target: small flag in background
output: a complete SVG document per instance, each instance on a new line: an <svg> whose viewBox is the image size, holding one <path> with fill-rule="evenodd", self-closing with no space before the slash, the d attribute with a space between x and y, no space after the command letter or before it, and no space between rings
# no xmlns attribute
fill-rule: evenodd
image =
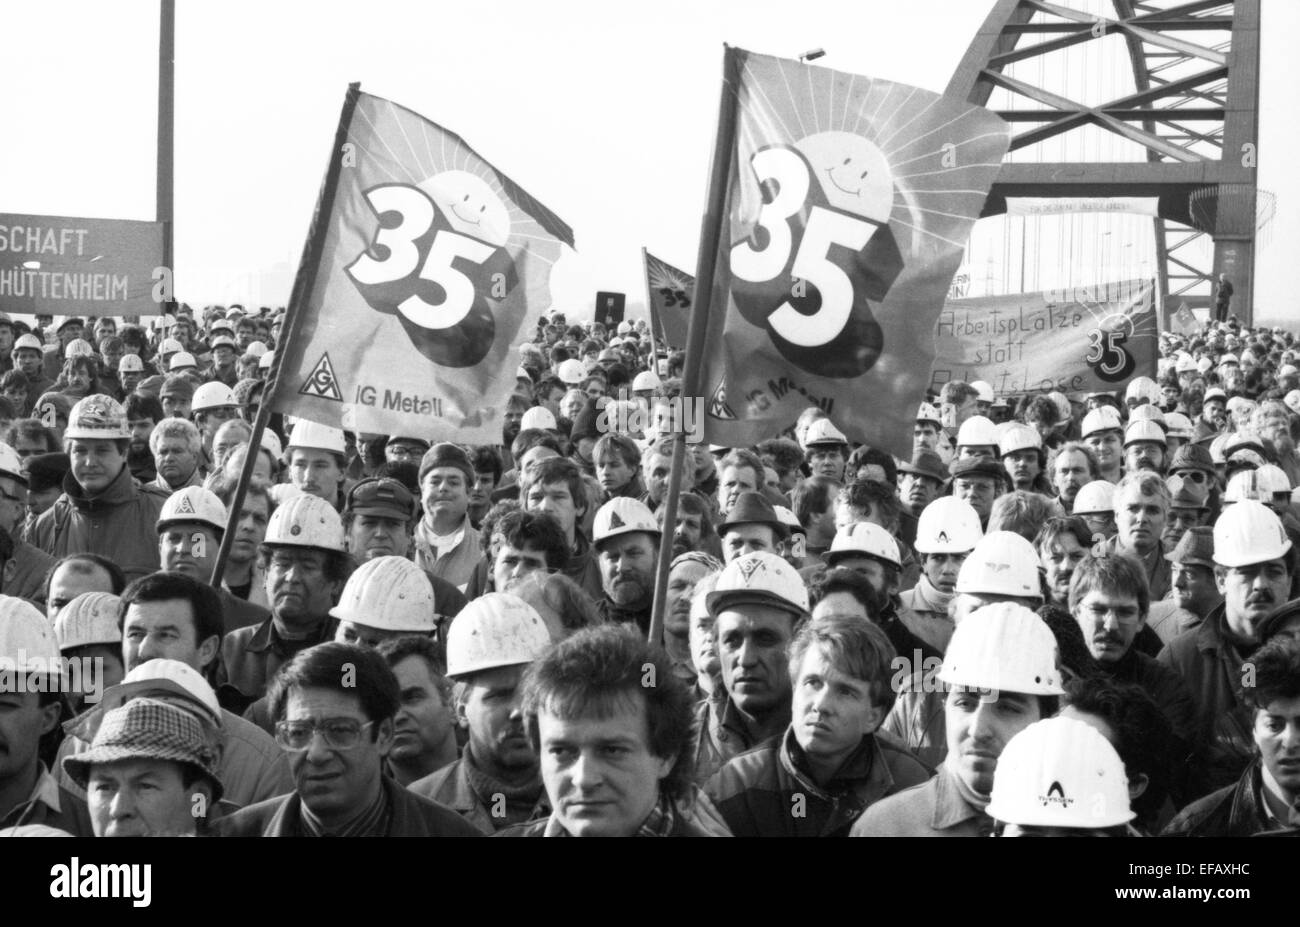
<svg viewBox="0 0 1300 927"><path fill-rule="evenodd" d="M499 443L506 398L516 387L517 347L532 336L539 316L550 304L549 277L563 245L574 246L571 229L449 130L391 102L352 87L344 108L345 143L334 153L290 311L301 315L285 348L271 408L357 432L407 435L469 443Z"/></svg>
<svg viewBox="0 0 1300 927"><path fill-rule="evenodd" d="M650 313L653 325L665 344L680 350L685 349L691 311L695 294L695 279L691 275L645 251L645 266Z"/></svg>

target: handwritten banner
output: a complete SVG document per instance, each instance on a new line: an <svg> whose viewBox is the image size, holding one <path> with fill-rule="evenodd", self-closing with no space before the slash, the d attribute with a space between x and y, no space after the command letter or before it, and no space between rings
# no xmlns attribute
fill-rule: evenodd
<svg viewBox="0 0 1300 927"><path fill-rule="evenodd" d="M989 382L999 396L1055 390L1066 392L1115 391L1136 375L1155 376L1158 333L1153 280L1127 280L1097 286L947 301L934 330L935 359L931 369L931 387L936 390L950 380Z"/></svg>

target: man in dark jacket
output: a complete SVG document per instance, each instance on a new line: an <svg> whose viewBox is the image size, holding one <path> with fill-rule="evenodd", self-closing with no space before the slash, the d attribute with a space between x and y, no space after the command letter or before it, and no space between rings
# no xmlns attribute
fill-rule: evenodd
<svg viewBox="0 0 1300 927"><path fill-rule="evenodd" d="M1237 781L1255 754L1251 736L1252 714L1246 690L1250 653L1259 645L1258 628L1261 622L1288 599L1294 568L1294 550L1279 518L1260 502L1245 500L1232 504L1214 525L1215 578L1225 600L1200 623L1179 635L1160 652L1158 661L1180 673L1196 704L1195 756L1188 795L1200 795Z"/></svg>
<svg viewBox="0 0 1300 927"><path fill-rule="evenodd" d="M1300 828L1300 639L1280 635L1258 650L1249 663L1254 672L1254 685L1244 690L1253 712L1253 737L1258 754L1235 784L1228 785L1189 805L1164 829L1163 836L1243 837L1266 831L1295 831Z"/></svg>
<svg viewBox="0 0 1300 927"><path fill-rule="evenodd" d="M834 616L810 621L798 634L791 648L790 669L793 687L793 722L781 738L771 740L729 761L706 785L706 792L735 836L846 836L857 817L876 800L927 780L931 772L894 738L877 731L894 700L892 680L895 650L881 630L872 623L849 617Z"/></svg>
<svg viewBox="0 0 1300 927"><path fill-rule="evenodd" d="M278 743L288 754L296 791L246 807L219 821L216 828L221 836L478 836L478 831L453 811L410 792L383 775L383 762L393 743L393 719L401 699L397 680L381 656L369 649L331 642L300 652L275 680L269 699Z"/></svg>
<svg viewBox="0 0 1300 927"><path fill-rule="evenodd" d="M509 594L487 593L466 606L451 627L447 641L447 675L457 681L456 718L470 733L462 758L410 784L409 790L451 808L488 836L508 826L535 820L549 812L538 765L538 756L529 739L523 718L521 680L525 670L550 646L550 636L540 616L525 602Z"/></svg>
<svg viewBox="0 0 1300 927"><path fill-rule="evenodd" d="M36 520L30 539L35 546L58 559L70 553L94 553L106 556L120 565L129 581L160 569L156 525L168 492L135 485L126 460L131 435L124 407L111 397L97 394L81 399L72 409L64 437L72 467L63 482L64 494Z"/></svg>
<svg viewBox="0 0 1300 927"><path fill-rule="evenodd" d="M690 693L673 673L667 654L647 644L644 635L629 627L605 626L583 629L546 652L530 670L525 686L524 707L531 738L541 760L541 770L552 812L548 818L502 830L501 836L703 836L679 802L688 787L691 726Z"/></svg>

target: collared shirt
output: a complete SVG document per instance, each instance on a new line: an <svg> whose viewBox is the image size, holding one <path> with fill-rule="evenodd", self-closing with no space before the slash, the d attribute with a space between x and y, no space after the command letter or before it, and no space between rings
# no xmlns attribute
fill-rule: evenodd
<svg viewBox="0 0 1300 927"><path fill-rule="evenodd" d="M37 822L37 813L41 810L38 806L43 806L55 815L61 813L61 798L58 782L42 761L39 767L39 771L35 785L27 800L14 807L4 818L0 818L0 827L10 827Z"/></svg>
<svg viewBox="0 0 1300 927"><path fill-rule="evenodd" d="M984 810L970 803L965 796L954 775L946 765L940 767L936 775L925 783L881 800L867 809L854 825L849 835L855 837L892 836L940 837L987 836L992 832L993 822Z"/></svg>
<svg viewBox="0 0 1300 927"><path fill-rule="evenodd" d="M754 746L758 743L723 687L720 685L714 698L700 703L696 710L696 734L694 776L697 783L703 784L729 760ZM788 700L783 710L782 724L788 725L790 721L790 707Z"/></svg>
<svg viewBox="0 0 1300 927"><path fill-rule="evenodd" d="M386 792L382 787L377 790L375 798L370 804L349 821L333 829L327 828L303 801L300 807L300 822L304 836L355 837L374 837L383 836L388 832L392 811Z"/></svg>

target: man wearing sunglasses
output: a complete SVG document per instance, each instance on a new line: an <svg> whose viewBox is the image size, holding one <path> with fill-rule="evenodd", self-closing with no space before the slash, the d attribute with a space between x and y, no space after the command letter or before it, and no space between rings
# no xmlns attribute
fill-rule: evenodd
<svg viewBox="0 0 1300 927"><path fill-rule="evenodd" d="M383 774L383 763L394 742L393 720L400 703L399 683L382 657L373 651L348 644L325 643L298 653L276 678L269 695L277 742L287 754L296 789L292 793L248 806L218 822L221 836L365 836L386 837L479 836L479 831L452 810L407 790Z"/></svg>

